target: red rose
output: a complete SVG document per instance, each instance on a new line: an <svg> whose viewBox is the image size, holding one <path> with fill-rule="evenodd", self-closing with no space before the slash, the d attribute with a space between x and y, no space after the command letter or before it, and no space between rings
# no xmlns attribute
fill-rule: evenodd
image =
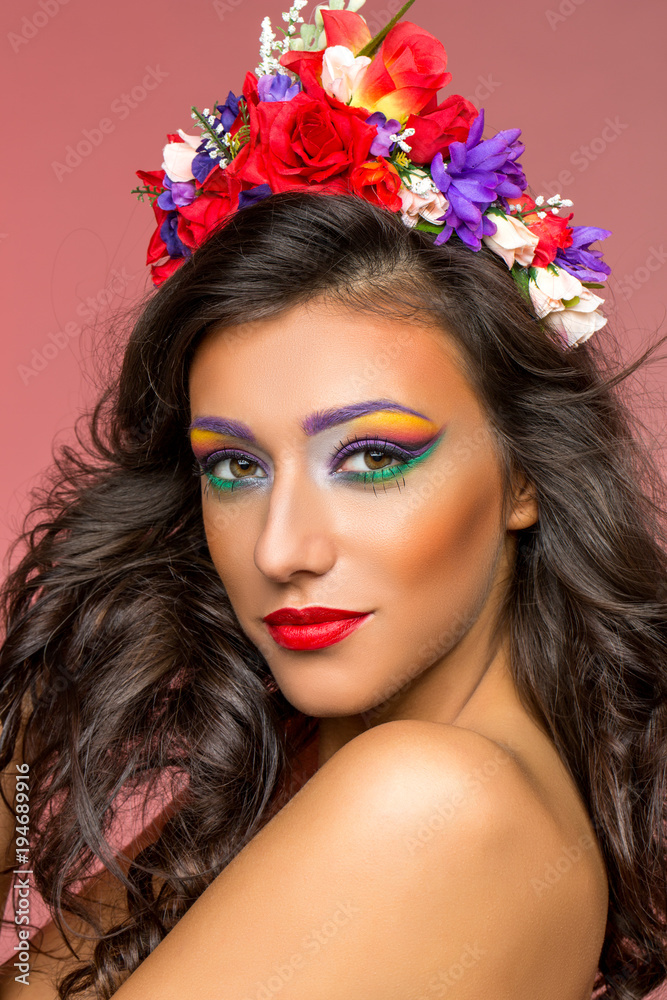
<svg viewBox="0 0 667 1000"><path fill-rule="evenodd" d="M352 104L372 111L381 111L388 117L402 121L410 114L417 114L425 108L440 89L450 82L451 74L446 71L447 56L444 47L433 35L411 22L403 21L398 23L388 32L379 51L368 66L353 94Z"/></svg>
<svg viewBox="0 0 667 1000"><path fill-rule="evenodd" d="M453 141L466 142L471 125L479 113L472 103L459 95L453 95L438 105L435 110L428 114L410 115L404 127L415 129L415 134L406 140L413 147L407 155L414 163L421 164L429 163L438 152L445 154L449 146Z"/></svg>
<svg viewBox="0 0 667 1000"><path fill-rule="evenodd" d="M558 248L565 249L572 245L572 231L568 224L574 213L564 217L553 214L548 206L541 208L535 204L532 198L525 195L518 199L509 199L509 205L519 205L521 212L529 212L522 216L522 220L527 227L539 240L532 263L532 267L545 267L554 261ZM544 210L547 214L541 219L537 213Z"/></svg>
<svg viewBox="0 0 667 1000"><path fill-rule="evenodd" d="M398 193L401 183L401 178L394 166L380 155L376 160L370 160L354 168L350 176L350 190L355 194L374 204L384 206L395 212L401 209L402 201Z"/></svg>
<svg viewBox="0 0 667 1000"><path fill-rule="evenodd" d="M227 171L216 166L207 177L201 187L201 192L190 205L178 207L177 235L185 246L196 249L217 226L220 221L235 211L238 206L238 198L241 188L241 182Z"/></svg>
<svg viewBox="0 0 667 1000"><path fill-rule="evenodd" d="M250 139L226 170L250 185L268 183L274 193L326 183L344 192L350 171L368 158L371 145L376 135L376 127L365 124L366 112L337 102L313 98L301 91L290 101L260 102L256 107L250 106Z"/></svg>

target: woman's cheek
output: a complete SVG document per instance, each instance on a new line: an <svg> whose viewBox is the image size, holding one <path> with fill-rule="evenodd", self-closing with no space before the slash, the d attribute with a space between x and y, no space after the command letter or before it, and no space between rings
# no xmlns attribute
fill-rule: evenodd
<svg viewBox="0 0 667 1000"><path fill-rule="evenodd" d="M233 587L233 579L240 571L247 575L249 571L255 570L253 554L256 537L252 532L261 530L257 524L257 514L246 504L239 502L240 497L219 499L210 496L203 499L203 523L208 546L212 561L226 588Z"/></svg>

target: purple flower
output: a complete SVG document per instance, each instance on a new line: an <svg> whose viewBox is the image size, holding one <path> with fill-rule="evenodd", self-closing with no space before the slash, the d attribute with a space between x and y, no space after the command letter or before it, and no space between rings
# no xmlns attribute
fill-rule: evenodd
<svg viewBox="0 0 667 1000"><path fill-rule="evenodd" d="M230 91L224 104L217 105L216 108L220 114L220 121L223 126L225 132L229 132L239 113L239 99Z"/></svg>
<svg viewBox="0 0 667 1000"><path fill-rule="evenodd" d="M238 205L239 209L255 203L272 194L273 192L268 184L261 184L244 191L239 194Z"/></svg>
<svg viewBox="0 0 667 1000"><path fill-rule="evenodd" d="M377 134L370 147L370 153L375 156L383 156L388 157L395 142L389 137L393 134L397 134L400 130L400 122L395 119L387 119L383 113L378 111L373 113L365 120L367 124L375 125L377 129Z"/></svg>
<svg viewBox="0 0 667 1000"><path fill-rule="evenodd" d="M480 250L482 237L496 233L495 223L483 214L492 203L499 199L521 196L527 184L522 168L516 161L526 148L517 141L521 129L510 129L499 132L492 139L482 140L485 113L481 109L471 128L466 143L454 142L449 145L450 162L444 163L442 153L438 152L431 162L431 174L436 185L447 197L449 205L443 218L446 224L435 240L436 245L446 242L455 230L462 241L475 250Z"/></svg>
<svg viewBox="0 0 667 1000"><path fill-rule="evenodd" d="M208 144L210 138L209 134L204 134L199 145L191 167L194 178L202 186L208 176L220 161L217 155L210 155ZM239 98L229 91L226 101L222 104L216 105L216 110L220 113L211 126L218 132L218 125L222 125L222 130L217 133L221 135L230 131L239 113Z"/></svg>
<svg viewBox="0 0 667 1000"><path fill-rule="evenodd" d="M203 185L210 172L221 162L217 157L212 157L207 153L197 152L193 159L191 167L193 175L200 185Z"/></svg>
<svg viewBox="0 0 667 1000"><path fill-rule="evenodd" d="M160 236L166 245L167 251L170 257L190 257L192 252L191 249L183 244L177 234L178 216L177 211L172 211L165 219L160 228Z"/></svg>
<svg viewBox="0 0 667 1000"><path fill-rule="evenodd" d="M565 249L558 248L554 263L581 281L596 282L605 281L611 270L609 266L602 261L602 250L590 250L590 246L594 241L605 239L611 235L611 231L595 227L573 226L572 231L572 245Z"/></svg>
<svg viewBox="0 0 667 1000"><path fill-rule="evenodd" d="M165 173L164 182L164 186L168 189L160 194L157 200L158 207L168 211L174 210L179 206L185 206L191 204L195 197L195 189L193 181L184 181L180 182L172 181Z"/></svg>
<svg viewBox="0 0 667 1000"><path fill-rule="evenodd" d="M275 75L267 74L259 78L257 87L260 101L268 102L285 101L291 101L301 89L301 85L299 81L293 84L290 76L279 73Z"/></svg>

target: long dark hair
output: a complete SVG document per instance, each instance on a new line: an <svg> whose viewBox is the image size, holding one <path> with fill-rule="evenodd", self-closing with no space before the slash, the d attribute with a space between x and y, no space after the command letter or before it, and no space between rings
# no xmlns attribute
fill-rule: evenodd
<svg viewBox="0 0 667 1000"><path fill-rule="evenodd" d="M621 382L651 355L662 339L625 367L602 351L602 333L568 352L541 323L501 259L486 248L474 253L456 239L435 247L432 234L406 227L397 215L352 196L288 192L237 211L146 303L131 333L118 377L101 398L78 447L60 450L50 489L42 496L21 539L28 549L4 586L6 636L0 659L0 766L7 767L18 739L27 695L32 704L23 739L23 759L30 762L33 876L60 929L67 912L86 918L99 938L92 961L70 972L59 985L61 999L94 987L100 997L110 997L294 789L295 762L315 738L317 721L290 706L273 681L265 659L243 633L209 556L202 526L199 486L187 437L189 362L204 331L267 317L321 295L358 309L435 320L460 346L470 381L487 411L507 473L521 468L538 491L539 523L518 534L516 570L504 608L514 679L527 709L545 726L587 805L606 863L610 885L608 922L596 985L612 1000L639 1000L667 975L665 820L667 577L664 485L621 390ZM120 791L134 785L149 791L165 773L183 779L178 808L125 873L106 838ZM96 857L127 887L128 918L105 936L92 910L71 890Z"/></svg>

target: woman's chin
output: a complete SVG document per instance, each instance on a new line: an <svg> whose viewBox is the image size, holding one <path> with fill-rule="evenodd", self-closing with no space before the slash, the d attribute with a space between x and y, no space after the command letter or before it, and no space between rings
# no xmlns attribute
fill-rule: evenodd
<svg viewBox="0 0 667 1000"><path fill-rule="evenodd" d="M353 689L347 684L323 677L321 673L305 679L283 678L274 675L275 680L286 699L295 708L302 713L319 718L331 718L370 714L379 701L378 696L368 689L357 687Z"/></svg>

